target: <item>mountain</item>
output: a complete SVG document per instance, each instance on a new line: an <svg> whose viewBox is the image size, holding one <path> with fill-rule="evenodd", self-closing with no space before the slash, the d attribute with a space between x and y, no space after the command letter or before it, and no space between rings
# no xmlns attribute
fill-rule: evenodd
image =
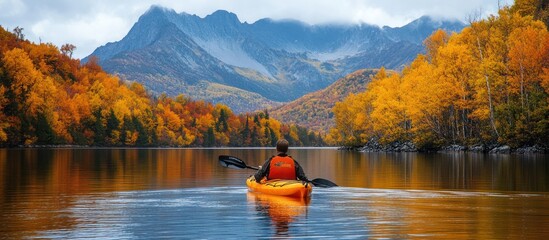
<svg viewBox="0 0 549 240"><path fill-rule="evenodd" d="M451 31L460 31L465 24L455 21L437 21L425 16L401 28L379 27L367 24L345 25L338 24L310 25L293 20L276 21L271 19L261 19L251 24L241 22L235 14L222 10L217 11L203 18L185 13L180 13L154 5L142 15L123 39L100 47L82 61L86 62L92 56L98 57L100 66L108 72L119 75L122 79L140 82L155 94L166 93L171 96L182 93L196 99L227 104L236 112L245 112L265 108L294 100L308 93L325 88L338 79L359 69L384 67L397 70L408 63L423 51L422 41L435 29L442 28Z"/></svg>
<svg viewBox="0 0 549 240"><path fill-rule="evenodd" d="M367 85L371 80L372 77L376 75L378 70L368 69L363 69L354 72L338 80L326 88L322 90L310 93L298 99L279 107L274 108L269 111L271 117L286 123L290 123L305 127L316 132L321 132L325 133L334 125L332 108L334 107L336 102L340 102L351 93L356 94L365 91Z"/></svg>
<svg viewBox="0 0 549 240"><path fill-rule="evenodd" d="M383 29L393 41L403 41L416 43L422 43L426 37L430 35L435 31L439 29L445 29L458 32L464 27L463 23L459 21L449 21L439 20L432 18L428 16L423 16L402 27L391 28L389 27L383 27Z"/></svg>

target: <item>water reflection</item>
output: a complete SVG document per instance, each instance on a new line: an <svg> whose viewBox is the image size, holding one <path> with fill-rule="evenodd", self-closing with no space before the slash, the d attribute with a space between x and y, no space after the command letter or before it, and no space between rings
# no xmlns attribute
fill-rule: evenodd
<svg viewBox="0 0 549 240"><path fill-rule="evenodd" d="M335 169L336 183L343 186L391 189L454 189L492 191L538 191L545 192L549 191L549 156L540 154L524 155L503 155L467 153L447 153L429 154L407 153L366 153L346 152L342 151L335 162L336 166L326 166Z"/></svg>
<svg viewBox="0 0 549 240"><path fill-rule="evenodd" d="M283 204L246 193L245 180L253 171L229 169L220 166L217 161L217 155L233 155L245 160L251 167L263 164L264 160L274 154L273 149L0 149L0 238L63 237L67 238L94 237L145 237L152 231L168 232L179 237L192 236L196 238L207 236L250 238L281 236L331 236L396 238L423 237L445 238L538 237L549 234L546 227L549 223L549 159L547 155L492 155L465 153L431 154L405 153L363 153L340 151L333 149L290 149L290 154L300 162L309 178L326 178L344 187L332 189L315 189L310 203ZM168 224L160 219L174 220ZM250 205L253 211L243 211ZM227 229L227 225L240 231ZM261 225L255 224L259 217Z"/></svg>
<svg viewBox="0 0 549 240"><path fill-rule="evenodd" d="M84 149L0 149L0 193L18 192L39 193L41 192L75 194L80 192L134 190L168 188L240 185L252 171L229 170L219 166L217 156L221 154L233 155L245 160L251 166L260 165L273 154L273 149ZM512 191L549 191L549 163L547 155L490 155L467 153L435 154L401 153L362 153L342 151L331 149L291 149L290 154L300 162L309 178L326 178L342 186L391 189L448 189Z"/></svg>
<svg viewBox="0 0 549 240"><path fill-rule="evenodd" d="M310 202L311 198L303 199L298 199L279 196L268 195L259 193L247 192L247 199L248 203L254 205L256 211L260 214L258 215L267 216L271 221L271 222L275 229L274 238L286 237L290 237L290 225L300 217L306 216L307 212L307 207Z"/></svg>

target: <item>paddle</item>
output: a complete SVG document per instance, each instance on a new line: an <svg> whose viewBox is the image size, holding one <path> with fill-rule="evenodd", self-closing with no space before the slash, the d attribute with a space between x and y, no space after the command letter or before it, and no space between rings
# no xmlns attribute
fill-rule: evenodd
<svg viewBox="0 0 549 240"><path fill-rule="evenodd" d="M248 168L250 169L259 170L259 168L257 167L247 166L245 162L242 160L233 156L221 155L219 157L219 161L222 166L235 169L244 169Z"/></svg>
<svg viewBox="0 0 549 240"><path fill-rule="evenodd" d="M219 162L222 166L235 169L247 169L245 168L257 170L260 168L256 167L248 166L244 161L236 157L232 156L224 155L220 155L219 158ZM313 184L314 186L319 187L326 188L333 187L337 187L338 185L326 179L320 178L316 178L309 182Z"/></svg>

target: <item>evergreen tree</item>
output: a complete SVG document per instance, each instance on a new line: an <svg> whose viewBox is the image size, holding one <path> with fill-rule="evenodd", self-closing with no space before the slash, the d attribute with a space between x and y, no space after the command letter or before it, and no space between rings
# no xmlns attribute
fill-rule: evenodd
<svg viewBox="0 0 549 240"><path fill-rule="evenodd" d="M119 140L120 136L119 137L120 132L119 130L120 126L120 122L117 118L114 112L115 111L111 109L110 113L107 119L107 127L106 132L111 144L120 144Z"/></svg>
<svg viewBox="0 0 549 240"><path fill-rule="evenodd" d="M143 124L137 117L133 116L132 118L133 124L138 134L138 136L136 144L138 146L144 146L148 145L148 135Z"/></svg>
<svg viewBox="0 0 549 240"><path fill-rule="evenodd" d="M249 126L249 119L247 115L246 116L246 120L244 128L241 133L242 143L243 146L250 146L251 144L251 132Z"/></svg>
<svg viewBox="0 0 549 240"><path fill-rule="evenodd" d="M269 145L271 142L271 137L270 139L271 134L270 133L271 129L268 127L264 127L264 135L263 137L265 145Z"/></svg>
<svg viewBox="0 0 549 240"><path fill-rule="evenodd" d="M99 110L94 111L93 116L94 114L95 119L93 127L93 130L95 134L94 137L94 144L97 145L104 145L105 143L106 130L102 120L101 110L97 109Z"/></svg>
<svg viewBox="0 0 549 240"><path fill-rule="evenodd" d="M220 115L216 123L216 131L219 132L226 132L228 129L228 123L227 121L229 117L225 109L221 109L220 111Z"/></svg>
<svg viewBox="0 0 549 240"><path fill-rule="evenodd" d="M129 116L125 116L124 119L124 121L122 125L120 140L120 143L124 145L127 145L131 140L133 132L135 132L135 127L133 118Z"/></svg>
<svg viewBox="0 0 549 240"><path fill-rule="evenodd" d="M38 113L37 119L35 121L34 125L36 129L36 135L37 139L36 143L39 144L53 144L54 142L54 133L50 123L48 121L46 117L43 113Z"/></svg>
<svg viewBox="0 0 549 240"><path fill-rule="evenodd" d="M271 129L270 134L270 145L272 146L276 146L276 143L278 140L276 137L275 133L271 128L270 131Z"/></svg>
<svg viewBox="0 0 549 240"><path fill-rule="evenodd" d="M260 115L256 114L254 116L254 122L256 126L260 126L260 123L259 116Z"/></svg>
<svg viewBox="0 0 549 240"><path fill-rule="evenodd" d="M252 129L251 136L251 146L261 146L261 144L259 140L259 134L256 126L255 125Z"/></svg>
<svg viewBox="0 0 549 240"><path fill-rule="evenodd" d="M214 131L213 127L209 127L205 135L204 144L204 146L209 147L214 146L215 144L215 138Z"/></svg>
<svg viewBox="0 0 549 240"><path fill-rule="evenodd" d="M73 140L73 144L81 145L85 145L89 144L88 141L84 135L82 129L78 129L80 128L75 124L71 124L71 126L69 126L69 131L71 136Z"/></svg>

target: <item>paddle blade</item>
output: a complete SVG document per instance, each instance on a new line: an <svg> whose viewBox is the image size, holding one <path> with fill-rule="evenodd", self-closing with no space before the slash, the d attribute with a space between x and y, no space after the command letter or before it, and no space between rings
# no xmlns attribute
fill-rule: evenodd
<svg viewBox="0 0 549 240"><path fill-rule="evenodd" d="M338 185L326 179L320 178L316 178L311 181L315 187L328 188L333 187L337 187Z"/></svg>
<svg viewBox="0 0 549 240"><path fill-rule="evenodd" d="M243 169L247 168L247 166L245 162L240 159L236 158L236 157L224 155L220 155L219 158L219 162L222 166L235 169Z"/></svg>

